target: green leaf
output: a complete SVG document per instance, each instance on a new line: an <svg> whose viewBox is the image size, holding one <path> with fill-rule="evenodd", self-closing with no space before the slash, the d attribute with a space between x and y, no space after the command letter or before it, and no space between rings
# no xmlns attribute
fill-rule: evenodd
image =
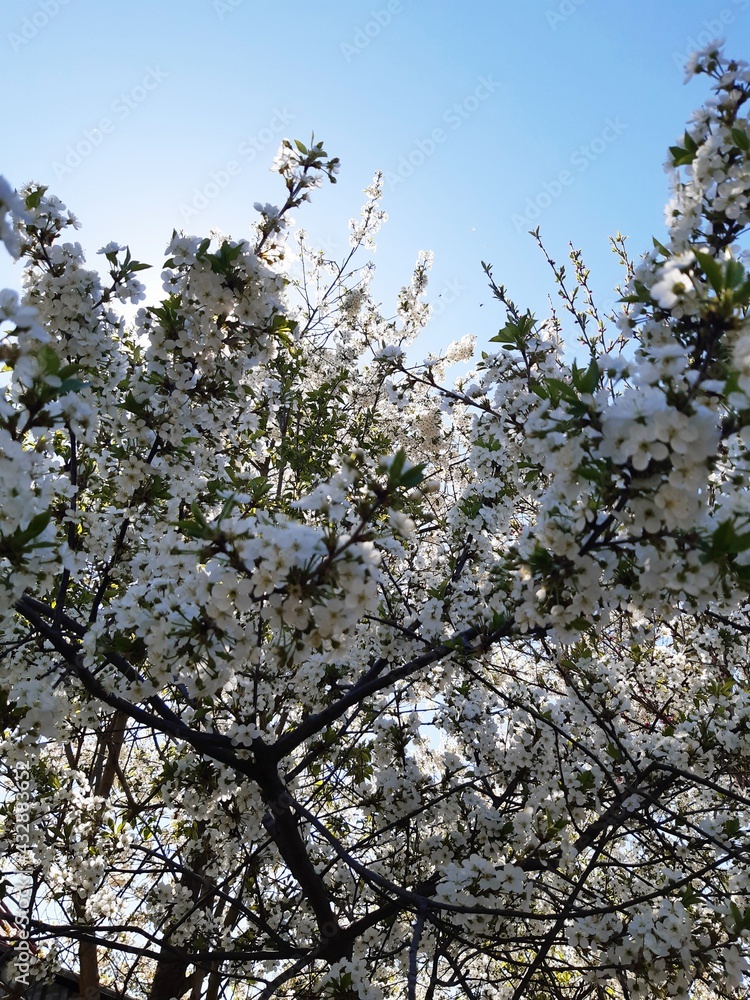
<svg viewBox="0 0 750 1000"><path fill-rule="evenodd" d="M599 378L599 368L596 358L592 358L588 368L584 373L574 362L572 370L572 378L573 384L579 392L590 394L594 392L598 384Z"/></svg>
<svg viewBox="0 0 750 1000"><path fill-rule="evenodd" d="M70 392L77 392L86 387L89 384L77 378L68 378L63 380L59 388L58 393L59 396L64 395Z"/></svg>
<svg viewBox="0 0 750 1000"><path fill-rule="evenodd" d="M724 834L729 837L736 835L740 831L741 825L739 818L735 817L724 822Z"/></svg>
<svg viewBox="0 0 750 1000"><path fill-rule="evenodd" d="M721 294L724 288L724 279L722 267L717 261L708 254L704 252L695 250L695 256L711 286L717 294Z"/></svg>
<svg viewBox="0 0 750 1000"><path fill-rule="evenodd" d="M390 482L395 484L400 480L401 472L407 459L405 451L403 449L399 449L394 456L388 467L388 474Z"/></svg>
<svg viewBox="0 0 750 1000"><path fill-rule="evenodd" d="M596 466L588 464L582 464L575 470L581 478L588 482L595 483L600 483L602 476L602 470Z"/></svg>
<svg viewBox="0 0 750 1000"><path fill-rule="evenodd" d="M724 553L728 551L728 547L734 535L734 529L731 519L725 519L714 531L711 536L711 548L714 553Z"/></svg>
<svg viewBox="0 0 750 1000"><path fill-rule="evenodd" d="M678 146L670 146L669 149L673 159L672 162L674 167L677 167L691 164L695 158L695 153Z"/></svg>
<svg viewBox="0 0 750 1000"><path fill-rule="evenodd" d="M43 375L58 375L60 370L60 359L54 349L48 345L44 345L38 350L37 359L40 370Z"/></svg>
<svg viewBox="0 0 750 1000"><path fill-rule="evenodd" d="M468 518L473 519L478 513L484 505L484 500L482 496L478 496L465 497L459 504L459 508Z"/></svg>
<svg viewBox="0 0 750 1000"><path fill-rule="evenodd" d="M532 332L535 324L535 318L532 313L527 313L515 322L509 320L506 324L490 342L497 342L509 346L520 348L524 346L529 334Z"/></svg>
<svg viewBox="0 0 750 1000"><path fill-rule="evenodd" d="M424 472L427 463L422 463L414 467L403 473L399 484L406 489L411 489L419 485L425 479Z"/></svg>
<svg viewBox="0 0 750 1000"><path fill-rule="evenodd" d="M731 289L735 289L743 285L745 278L745 270L742 264L738 260L731 259L725 262L725 286Z"/></svg>
<svg viewBox="0 0 750 1000"><path fill-rule="evenodd" d="M747 550L750 549L750 531L742 534L735 534L728 549L729 553L734 554L738 554Z"/></svg>
<svg viewBox="0 0 750 1000"><path fill-rule="evenodd" d="M183 520L179 520L177 523L179 529L186 535L192 538L201 539L206 538L205 529L197 524L193 521Z"/></svg>
<svg viewBox="0 0 750 1000"><path fill-rule="evenodd" d="M271 488L271 482L268 477L262 476L258 476L247 481L243 484L245 489L252 497L253 504L256 505L267 496Z"/></svg>
<svg viewBox="0 0 750 1000"><path fill-rule="evenodd" d="M208 528L208 524L201 512L196 502L192 501L190 506L191 512L195 520L202 528L206 529Z"/></svg>
<svg viewBox="0 0 750 1000"><path fill-rule="evenodd" d="M750 532L738 534L731 519L726 519L715 529L711 536L711 555L735 555L750 549Z"/></svg>
<svg viewBox="0 0 750 1000"><path fill-rule="evenodd" d="M25 205L27 209L36 209L39 205L43 196L47 189L45 186L40 186L28 194L25 199Z"/></svg>
<svg viewBox="0 0 750 1000"><path fill-rule="evenodd" d="M682 904L688 907L700 901L701 897L692 884L689 884L686 888L682 895Z"/></svg>
<svg viewBox="0 0 750 1000"><path fill-rule="evenodd" d="M591 621L583 616L578 616L568 626L569 629L581 632L591 628Z"/></svg>
<svg viewBox="0 0 750 1000"><path fill-rule="evenodd" d="M745 152L750 151L750 139L744 130L737 128L731 128L731 135L734 142L738 148Z"/></svg>
<svg viewBox="0 0 750 1000"><path fill-rule="evenodd" d="M550 377L546 377L545 381L549 394L550 398L560 398L573 403L577 403L581 401L573 388L567 383L561 380Z"/></svg>
<svg viewBox="0 0 750 1000"><path fill-rule="evenodd" d="M595 787L595 776L591 770L585 770L578 775L578 783L580 788L584 791L589 791Z"/></svg>
<svg viewBox="0 0 750 1000"><path fill-rule="evenodd" d="M137 400L131 391L128 391L124 401L119 406L129 412L141 418L145 418L148 413L148 408L146 403Z"/></svg>
<svg viewBox="0 0 750 1000"><path fill-rule="evenodd" d="M29 540L39 536L46 528L50 522L51 518L51 511L45 511L34 516L30 521L28 526L23 533L24 537Z"/></svg>
<svg viewBox="0 0 750 1000"><path fill-rule="evenodd" d="M550 394L546 386L546 379L544 384L537 380L532 378L530 381L530 388L540 399L549 399Z"/></svg>
<svg viewBox="0 0 750 1000"><path fill-rule="evenodd" d="M495 342L507 345L517 346L517 328L509 323L498 332L494 337L490 338L490 342Z"/></svg>

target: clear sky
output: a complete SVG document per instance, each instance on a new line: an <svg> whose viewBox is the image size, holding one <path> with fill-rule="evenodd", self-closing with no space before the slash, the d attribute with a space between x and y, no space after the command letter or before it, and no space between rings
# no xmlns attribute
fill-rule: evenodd
<svg viewBox="0 0 750 1000"><path fill-rule="evenodd" d="M425 354L470 331L484 344L497 330L501 316L489 297L479 261L487 260L518 303L542 312L552 282L527 230L537 223L553 257L564 258L569 240L583 248L602 302L611 304L618 273L607 238L620 229L636 255L663 233L663 207L669 192L662 167L668 145L681 135L690 112L709 95L704 77L684 86L682 65L692 49L721 36L730 55L750 59L750 0L324 0L320 2L237 0L2 0L0 7L0 66L5 92L0 170L16 187L31 179L47 184L83 221L78 238L91 254L111 240L129 244L134 256L155 265L155 283L172 228L203 234L215 226L237 238L247 235L255 201L282 201L281 180L267 170L283 136L307 140L313 131L342 162L339 184L315 192L313 204L296 219L334 255L347 249L347 219L359 213L362 191L378 168L386 173L384 208L391 218L379 236L377 293L389 312L421 248L436 253L430 295L440 309L424 335ZM18 286L18 270L0 261L1 284Z"/></svg>

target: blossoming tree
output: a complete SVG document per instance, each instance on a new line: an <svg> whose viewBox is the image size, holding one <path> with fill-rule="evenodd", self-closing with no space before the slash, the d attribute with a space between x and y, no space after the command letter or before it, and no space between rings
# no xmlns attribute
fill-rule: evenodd
<svg viewBox="0 0 750 1000"><path fill-rule="evenodd" d="M251 240L173 235L163 273L164 297L125 323L117 306L144 299L139 262L115 243L103 248L105 276L86 267L79 243L64 242L75 218L41 186L1 190L0 237L25 262L23 296L2 292L0 353L6 372L0 409L1 844L6 943L16 946L7 974L22 982L22 937L33 976L48 977L59 962L79 971L81 996L94 997L102 983L135 998L302 997L509 998L730 997L743 986L750 929L750 692L748 681L750 554L750 287L740 241L750 221L750 68L710 49L690 67L712 78L716 92L670 153L675 193L668 210L670 239L632 265L620 237L612 243L627 269L620 316L599 315L577 250L570 275L551 259L561 307L543 322L517 307L485 267L505 321L470 375L449 387L445 367L473 353L468 338L417 365L403 351L430 316L424 297L429 260L422 256L392 318L369 295L370 266L358 262L382 220L377 177L343 262L334 263L285 232L288 213L339 166L319 145L284 142L275 166L287 188L282 207L263 206Z"/></svg>

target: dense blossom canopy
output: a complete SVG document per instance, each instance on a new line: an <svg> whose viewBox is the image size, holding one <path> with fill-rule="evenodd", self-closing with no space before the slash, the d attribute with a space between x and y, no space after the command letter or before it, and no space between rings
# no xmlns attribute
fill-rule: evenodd
<svg viewBox="0 0 750 1000"><path fill-rule="evenodd" d="M282 206L263 205L249 240L172 234L159 304L145 306L140 263L114 242L102 249L105 276L86 266L73 215L42 186L0 187L0 236L11 254L25 260L23 295L0 292L0 627L2 636L0 849L7 941L17 948L7 975L48 977L60 963L80 971L83 997L103 983L134 998L269 997L540 998L729 997L743 987L750 930L750 677L748 670L750 559L750 287L741 241L750 221L750 68L707 49L689 68L713 79L715 93L670 152L669 240L631 264L620 236L612 241L626 271L618 316L599 315L579 251L571 252L572 273L550 258L561 308L542 321L517 306L484 267L505 320L468 375L449 386L445 369L474 355L472 337L416 364L405 349L428 321L426 254L389 317L371 297L371 265L358 263L383 219L376 176L344 261L333 262L287 229L289 213L339 167L318 144L283 143L275 165L287 189Z"/></svg>

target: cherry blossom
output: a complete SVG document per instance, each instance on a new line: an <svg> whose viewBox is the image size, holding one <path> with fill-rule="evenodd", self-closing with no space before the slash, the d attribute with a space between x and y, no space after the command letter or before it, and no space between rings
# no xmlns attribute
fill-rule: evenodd
<svg viewBox="0 0 750 1000"><path fill-rule="evenodd" d="M572 998L730 998L747 989L750 930L750 718L748 593L750 589L750 294L745 237L750 221L750 68L711 46L688 63L715 91L670 150L669 238L632 262L619 235L612 242L626 272L616 315L598 311L580 250L558 265L537 233L560 303L541 320L515 303L487 264L483 266L502 319L483 352L462 329L447 350L414 363L412 345L429 320L429 253L422 253L390 307L373 299L371 251L381 223L382 178L375 176L342 261L316 248L290 218L340 166L318 142L283 141L274 165L285 193L277 206L260 202L245 238L174 232L167 244L158 301L149 302L138 273L148 266L114 241L101 248L102 272L88 266L73 214L42 185L0 183L0 240L24 266L22 293L0 292L0 610L2 638L0 850L12 975L20 975L20 940L33 941L32 975L44 982L61 966L79 971L82 996L104 985L135 998L236 997Z"/></svg>

